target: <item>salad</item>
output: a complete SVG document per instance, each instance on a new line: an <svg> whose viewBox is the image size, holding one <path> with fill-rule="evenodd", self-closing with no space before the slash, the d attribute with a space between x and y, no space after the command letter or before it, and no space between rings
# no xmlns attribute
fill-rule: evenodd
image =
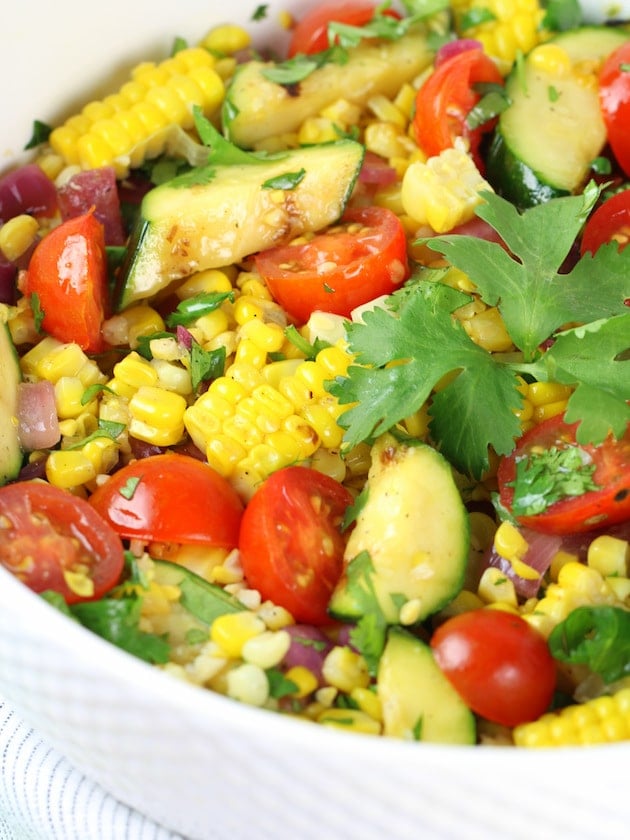
<svg viewBox="0 0 630 840"><path fill-rule="evenodd" d="M584 24L574 3L522 0L507 12L494 0L408 0L400 8L357 1L314 5L299 21L285 20L290 45L253 48L252 37L267 8L253 9L250 27L218 26L192 44L175 37L171 54L137 64L119 88L53 127L34 118L31 161L0 178L0 563L53 606L114 644L181 679L258 707L343 730L427 742L531 747L612 742L630 739L630 378L628 372L630 321L630 147L628 139L630 29Z"/></svg>

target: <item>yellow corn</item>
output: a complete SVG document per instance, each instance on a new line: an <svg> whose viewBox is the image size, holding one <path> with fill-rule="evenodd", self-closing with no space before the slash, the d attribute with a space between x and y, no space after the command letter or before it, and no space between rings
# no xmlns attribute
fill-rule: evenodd
<svg viewBox="0 0 630 840"><path fill-rule="evenodd" d="M96 414L97 410L97 405L94 399L87 405L82 404L82 399L85 393L85 388L80 379L76 376L61 376L56 382L54 386L56 407L57 415L60 420L78 417L85 412Z"/></svg>
<svg viewBox="0 0 630 840"><path fill-rule="evenodd" d="M197 104L208 117L216 112L224 97L224 82L214 67L215 60L208 50L198 47L191 47L158 64L146 62L133 69L130 79L118 91L102 100L88 103L79 114L72 117L51 132L49 140L52 150L69 164L87 168L109 165L114 166L118 177L125 177L131 168L139 166L145 159L157 156L167 149L172 129L177 126L186 130L193 127L192 106Z"/></svg>
<svg viewBox="0 0 630 840"><path fill-rule="evenodd" d="M34 243L39 227L37 220L32 216L25 214L20 214L5 222L0 228L0 250L7 260L14 261L24 254L30 246Z"/></svg>
<svg viewBox="0 0 630 840"><path fill-rule="evenodd" d="M515 607L518 603L514 585L512 581L499 569L495 567L488 567L483 572L478 585L477 592L480 599L486 604L505 604L511 607Z"/></svg>
<svg viewBox="0 0 630 840"><path fill-rule="evenodd" d="M285 678L295 683L296 689L291 694L292 697L302 698L306 697L314 692L317 688L319 683L316 676L310 670L303 666L292 666L285 674Z"/></svg>
<svg viewBox="0 0 630 840"><path fill-rule="evenodd" d="M587 555L587 564L601 573L605 577L611 576L624 577L628 576L630 560L630 546L628 541L608 535L602 535L595 538L589 545Z"/></svg>
<svg viewBox="0 0 630 840"><path fill-rule="evenodd" d="M456 30L463 37L479 40L484 47L486 53L494 59L503 73L509 72L518 54L527 53L539 43L542 37L541 24L544 12L538 0L454 0L453 4ZM473 15L486 13L488 19L481 22L473 22Z"/></svg>
<svg viewBox="0 0 630 840"><path fill-rule="evenodd" d="M625 688L610 696L601 696L580 705L569 706L556 713L547 713L536 721L519 725L513 731L514 742L517 746L528 747L554 747L608 743L630 740L630 689Z"/></svg>
<svg viewBox="0 0 630 840"><path fill-rule="evenodd" d="M143 385L134 393L129 402L129 411L131 419L129 425L129 434L141 440L160 446L170 446L179 442L184 434L184 416L187 406L185 398L179 394L148 385Z"/></svg>
<svg viewBox="0 0 630 840"><path fill-rule="evenodd" d="M165 324L160 314L153 308L145 303L131 307L123 312L112 317L104 322L102 332L106 341L113 346L128 346L132 349L136 349L140 338L165 330Z"/></svg>
<svg viewBox="0 0 630 840"><path fill-rule="evenodd" d="M254 613L249 611L234 613L230 613L219 616L213 622L210 629L210 637L219 647L224 655L233 658L240 658L245 644L250 640L267 630L264 621Z"/></svg>
<svg viewBox="0 0 630 840"><path fill-rule="evenodd" d="M46 461L46 479L55 486L67 489L80 486L93 480L97 474L92 461L81 450L56 450L50 453Z"/></svg>
<svg viewBox="0 0 630 840"><path fill-rule="evenodd" d="M449 148L424 162L411 163L403 177L401 198L405 212L419 225L426 224L439 233L444 233L472 218L476 207L483 201L479 193L483 190L491 190L490 186L480 174L471 157L461 148Z"/></svg>
<svg viewBox="0 0 630 840"><path fill-rule="evenodd" d="M258 666L250 663L244 663L227 672L225 679L226 683L225 694L234 699L255 706L264 706L269 697L269 683L264 670Z"/></svg>
<svg viewBox="0 0 630 840"><path fill-rule="evenodd" d="M355 688L368 688L370 679L366 663L362 656L346 646L334 646L325 657L322 667L322 671L325 681L330 685L342 691L349 693Z"/></svg>
<svg viewBox="0 0 630 840"><path fill-rule="evenodd" d="M245 661L266 669L278 666L285 656L291 644L291 635L284 630L276 631L265 630L249 639L243 644L241 654Z"/></svg>
<svg viewBox="0 0 630 840"><path fill-rule="evenodd" d="M230 55L246 48L251 44L251 36L247 30L240 26L232 24L225 24L213 28L203 38L199 44L206 49L219 54L226 54Z"/></svg>
<svg viewBox="0 0 630 840"><path fill-rule="evenodd" d="M329 708L320 713L317 717L317 722L324 725L331 726L345 730L365 734L379 735L381 732L381 724L370 715L363 711L354 709L340 708Z"/></svg>
<svg viewBox="0 0 630 840"><path fill-rule="evenodd" d="M93 360L89 359L83 351L77 344L61 342L51 337L45 337L21 357L20 362L24 375L38 379L46 379L54 384L63 376L78 377L86 388L93 384L105 382L106 378Z"/></svg>

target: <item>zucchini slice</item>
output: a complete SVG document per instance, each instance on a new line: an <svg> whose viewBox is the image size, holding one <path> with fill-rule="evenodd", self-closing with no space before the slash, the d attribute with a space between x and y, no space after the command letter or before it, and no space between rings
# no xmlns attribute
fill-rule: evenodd
<svg viewBox="0 0 630 840"><path fill-rule="evenodd" d="M538 64L535 49L529 53L521 66L517 65L506 81L506 91L511 104L500 116L486 162L486 176L495 191L520 208L530 207L556 197L578 193L587 181L592 161L601 153L606 142L606 130L601 113L596 85L585 84L579 68L592 63L598 64L629 37L623 30L599 26L588 26L563 33L549 42L563 49L571 60L572 70L565 74L556 74Z"/></svg>
<svg viewBox="0 0 630 840"><path fill-rule="evenodd" d="M18 394L18 386L22 378L18 356L12 341L8 326L0 322L0 486L13 479L17 476L22 466L23 456L19 440L18 429L16 421Z"/></svg>

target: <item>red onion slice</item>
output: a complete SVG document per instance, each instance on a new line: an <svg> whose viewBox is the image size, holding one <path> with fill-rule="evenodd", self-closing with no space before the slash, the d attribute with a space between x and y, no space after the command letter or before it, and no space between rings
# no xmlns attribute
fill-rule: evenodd
<svg viewBox="0 0 630 840"><path fill-rule="evenodd" d="M0 221L5 222L21 214L28 214L36 216L52 216L57 208L57 192L54 184L36 164L29 164L10 172L0 179Z"/></svg>
<svg viewBox="0 0 630 840"><path fill-rule="evenodd" d="M18 428L20 442L23 449L28 452L40 449L47 449L56 445L60 439L60 431L56 408L54 387L51 382L44 380L36 383L19 383L18 388L18 402L17 406Z"/></svg>

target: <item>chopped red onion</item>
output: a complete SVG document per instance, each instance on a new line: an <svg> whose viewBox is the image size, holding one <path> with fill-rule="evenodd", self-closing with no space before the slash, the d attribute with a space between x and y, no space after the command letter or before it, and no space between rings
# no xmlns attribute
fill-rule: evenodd
<svg viewBox="0 0 630 840"><path fill-rule="evenodd" d="M15 305L17 298L17 266L13 263L3 258L0 258L0 303Z"/></svg>
<svg viewBox="0 0 630 840"><path fill-rule="evenodd" d="M441 64L459 54L474 49L483 49L483 45L478 40L465 38L461 38L447 42L440 47L437 51L434 62L434 66L437 67Z"/></svg>
<svg viewBox="0 0 630 840"><path fill-rule="evenodd" d="M14 217L24 213L36 216L53 216L57 208L57 192L54 184L36 164L28 164L12 171L0 178L0 221L4 223Z"/></svg>
<svg viewBox="0 0 630 840"><path fill-rule="evenodd" d="M513 582L517 595L524 599L536 596L553 558L562 547L563 543L562 537L540 533L529 529L521 528L521 534L527 542L529 547L522 561L537 573L536 577L528 578L522 577L516 573L511 563L496 552L493 547L489 550L487 558L487 565L497 567Z"/></svg>
<svg viewBox="0 0 630 840"><path fill-rule="evenodd" d="M188 329L181 325L176 326L176 337L179 344L187 350L190 351L192 347L193 336Z"/></svg>
<svg viewBox="0 0 630 840"><path fill-rule="evenodd" d="M116 246L124 244L126 237L123 225L115 171L112 167L107 166L99 168L77 172L58 190L59 209L64 220L85 214L93 207L95 216L104 226L106 245Z"/></svg>
<svg viewBox="0 0 630 840"><path fill-rule="evenodd" d="M314 626L303 624L295 624L285 628L292 638L290 647L284 659L283 664L287 669L296 666L305 667L315 675L320 683L322 682L322 667L324 659L333 646L331 640L320 630Z"/></svg>
<svg viewBox="0 0 630 840"><path fill-rule="evenodd" d="M61 438L56 408L54 385L46 379L35 383L29 383L23 382L18 385L18 401L17 406L18 428L20 443L23 449L28 452L40 449L47 449L56 445Z"/></svg>
<svg viewBox="0 0 630 840"><path fill-rule="evenodd" d="M398 178L396 171L385 159L373 152L367 150L358 179L364 184L387 185L396 182Z"/></svg>

